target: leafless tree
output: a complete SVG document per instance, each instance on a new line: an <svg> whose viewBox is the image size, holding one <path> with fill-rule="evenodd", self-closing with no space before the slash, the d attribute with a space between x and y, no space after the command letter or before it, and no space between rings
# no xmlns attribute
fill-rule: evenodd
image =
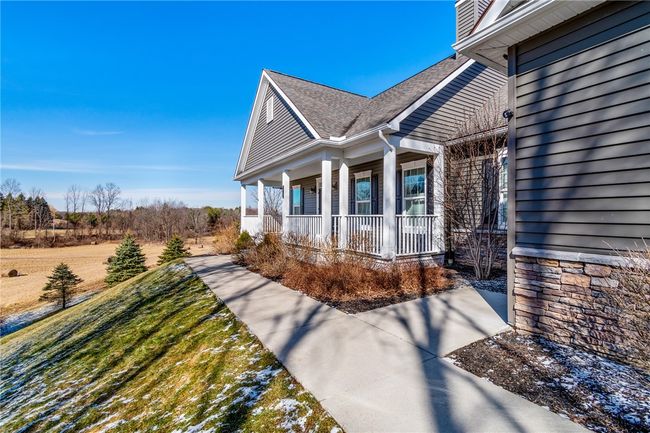
<svg viewBox="0 0 650 433"><path fill-rule="evenodd" d="M269 215L278 220L281 220L282 214L282 210L283 192L281 188L273 187L265 187L264 194L264 214ZM251 189L250 197L253 202L257 203L258 197L256 189Z"/></svg>
<svg viewBox="0 0 650 433"><path fill-rule="evenodd" d="M500 249L504 248L503 225L499 225L499 212L504 213L505 209L499 209L500 199L500 186L504 181L506 158L504 154L506 139L503 129L504 121L496 104L489 104L480 110L467 116L450 137L445 149L445 174L440 174L444 179L443 183L445 215L451 241L451 251L458 251L462 248L478 279L484 279L489 277Z"/></svg>
<svg viewBox="0 0 650 433"><path fill-rule="evenodd" d="M207 227L207 215L204 209L200 208L189 208L187 211L189 227L195 239L195 243L198 244L200 238L205 234Z"/></svg>
<svg viewBox="0 0 650 433"><path fill-rule="evenodd" d="M0 192L4 198L9 198L5 201L6 211L8 219L8 224L10 232L11 232L13 228L14 216L14 198L21 193L20 183L16 179L8 178L0 185Z"/></svg>
<svg viewBox="0 0 650 433"><path fill-rule="evenodd" d="M117 207L120 198L121 190L116 184L110 182L105 184L104 190L105 192L105 201L106 223L106 235L109 236L109 231L111 220L111 211Z"/></svg>

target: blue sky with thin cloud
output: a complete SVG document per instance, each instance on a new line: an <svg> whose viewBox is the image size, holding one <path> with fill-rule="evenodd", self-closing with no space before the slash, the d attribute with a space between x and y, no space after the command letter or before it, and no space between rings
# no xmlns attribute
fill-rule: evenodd
<svg viewBox="0 0 650 433"><path fill-rule="evenodd" d="M137 201L156 198L173 198L192 205L238 206L239 190L232 177L262 68L268 68L371 96L451 54L454 35L454 9L452 1L401 3L384 2L330 3L116 2L3 2L1 15L2 81L1 177L17 179L26 193L34 186L44 190L49 200L60 209L66 189L73 183L91 189L98 183L115 182L122 188L124 197Z"/></svg>

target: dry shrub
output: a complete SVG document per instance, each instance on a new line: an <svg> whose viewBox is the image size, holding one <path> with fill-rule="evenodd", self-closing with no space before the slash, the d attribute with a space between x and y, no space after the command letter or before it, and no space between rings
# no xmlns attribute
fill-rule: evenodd
<svg viewBox="0 0 650 433"><path fill-rule="evenodd" d="M286 270L290 260L287 249L277 234L265 234L255 245L250 248L244 249L238 252L238 262L259 273L265 277L276 280L281 278Z"/></svg>
<svg viewBox="0 0 650 433"><path fill-rule="evenodd" d="M278 280L288 287L298 290L312 297L349 312L363 311L439 292L450 287L450 282L446 276L447 271L443 268L435 266L426 266L420 263L403 263L381 264L369 257L351 253L342 253L332 248L325 248L316 260L317 255L314 249L287 245L277 235L265 235L254 247L239 253L238 257L240 263L268 278Z"/></svg>
<svg viewBox="0 0 650 433"><path fill-rule="evenodd" d="M650 372L650 245L644 242L643 247L636 251L630 250L624 252L616 251L622 264L615 268L611 277L603 280L608 283L604 289L604 293L618 313L618 324L624 338L623 345L628 352L627 362L640 367Z"/></svg>
<svg viewBox="0 0 650 433"><path fill-rule="evenodd" d="M233 223L223 227L218 228L215 233L214 243L213 243L215 250L216 254L231 254L235 253L235 244L239 236L239 227L237 223Z"/></svg>

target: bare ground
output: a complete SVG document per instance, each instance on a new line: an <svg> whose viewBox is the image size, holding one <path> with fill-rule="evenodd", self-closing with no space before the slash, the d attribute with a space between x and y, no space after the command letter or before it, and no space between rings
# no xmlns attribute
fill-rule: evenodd
<svg viewBox="0 0 650 433"><path fill-rule="evenodd" d="M535 403L585 426L591 430L601 433L612 432L650 432L650 374L642 371L575 348L554 343L539 337L517 335L512 331L471 344L449 355L455 364L476 375L484 378Z"/></svg>

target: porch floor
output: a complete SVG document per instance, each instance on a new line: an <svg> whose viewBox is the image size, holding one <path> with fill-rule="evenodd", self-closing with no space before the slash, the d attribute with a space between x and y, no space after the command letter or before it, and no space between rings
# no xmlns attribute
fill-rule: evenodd
<svg viewBox="0 0 650 433"><path fill-rule="evenodd" d="M228 256L191 257L186 261L202 279L277 357L297 380L314 395L347 432L383 431L390 432L410 431L449 432L482 431L551 431L564 432L585 431L582 427L499 387L458 368L442 356L460 347L509 328L496 311L472 288L464 288L355 315L348 315L233 264Z"/></svg>

